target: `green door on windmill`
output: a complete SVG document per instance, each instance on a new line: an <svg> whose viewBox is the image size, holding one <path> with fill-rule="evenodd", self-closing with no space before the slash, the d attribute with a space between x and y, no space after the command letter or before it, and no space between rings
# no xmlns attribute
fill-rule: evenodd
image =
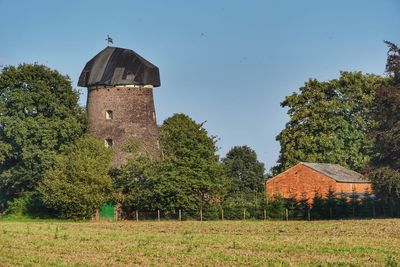
<svg viewBox="0 0 400 267"><path fill-rule="evenodd" d="M106 203L102 205L100 209L100 218L103 219L114 219L114 204L112 203Z"/></svg>

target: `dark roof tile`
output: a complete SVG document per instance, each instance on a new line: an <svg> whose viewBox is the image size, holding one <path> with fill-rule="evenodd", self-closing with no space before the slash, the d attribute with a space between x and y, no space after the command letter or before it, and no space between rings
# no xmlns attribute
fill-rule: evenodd
<svg viewBox="0 0 400 267"><path fill-rule="evenodd" d="M123 85L152 85L156 87L160 86L160 76L158 67L154 65L133 51L128 49L113 47L106 47L88 62L85 66L79 78L78 86L86 87L100 85L108 86Z"/></svg>
<svg viewBox="0 0 400 267"><path fill-rule="evenodd" d="M312 169L333 179L339 182L356 182L354 183L370 182L364 178L362 174L359 173L352 170L347 169L337 164L319 163L310 163L302 162L301 164L306 166Z"/></svg>

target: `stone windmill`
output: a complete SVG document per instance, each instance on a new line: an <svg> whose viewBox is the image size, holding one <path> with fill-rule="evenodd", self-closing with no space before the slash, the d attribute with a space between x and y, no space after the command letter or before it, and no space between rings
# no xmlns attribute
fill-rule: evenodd
<svg viewBox="0 0 400 267"><path fill-rule="evenodd" d="M137 151L146 153L153 159L159 158L161 154L158 130L156 122L156 116L153 98L153 88L160 86L159 68L133 51L128 49L108 46L91 59L85 66L79 78L78 86L87 87L88 91L87 101L88 123L88 133L102 139L107 147L111 147L114 151L113 166L120 166L126 162L131 153L129 146L133 145Z"/></svg>

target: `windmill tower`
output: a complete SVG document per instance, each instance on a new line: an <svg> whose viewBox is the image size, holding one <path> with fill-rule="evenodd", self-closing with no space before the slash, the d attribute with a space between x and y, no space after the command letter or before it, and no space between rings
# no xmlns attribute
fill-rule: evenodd
<svg viewBox="0 0 400 267"><path fill-rule="evenodd" d="M138 151L146 153L153 159L159 158L161 153L153 97L153 87L160 87L159 69L154 65L133 51L128 49L108 46L91 59L85 66L79 78L78 86L87 87L88 91L87 101L88 123L88 133L102 139L107 147L111 147L114 152L113 166L119 166L126 163L128 157L132 155L129 150L129 146L134 146Z"/></svg>

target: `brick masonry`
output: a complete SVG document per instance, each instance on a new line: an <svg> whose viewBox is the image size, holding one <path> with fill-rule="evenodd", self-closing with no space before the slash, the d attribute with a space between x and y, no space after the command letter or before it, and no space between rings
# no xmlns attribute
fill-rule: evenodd
<svg viewBox="0 0 400 267"><path fill-rule="evenodd" d="M126 152L121 149L121 145L125 145L131 136L140 143L139 151L147 153L151 158L155 159L160 158L161 152L159 142L159 136L154 105L153 94L153 89L141 86L131 87L124 87L89 88L87 101L88 123L88 133L104 140L108 139L112 139L112 148L114 151L113 166L119 166L126 163L128 157L133 155ZM112 111L112 119L106 119L106 111Z"/></svg>
<svg viewBox="0 0 400 267"><path fill-rule="evenodd" d="M265 182L267 196L271 197L279 193L284 198L289 198L293 197L299 200L305 197L311 202L317 190L323 197L326 196L330 188L336 193L364 193L367 191L372 193L372 187L370 182L339 182L304 165L300 163L286 171L270 179Z"/></svg>

